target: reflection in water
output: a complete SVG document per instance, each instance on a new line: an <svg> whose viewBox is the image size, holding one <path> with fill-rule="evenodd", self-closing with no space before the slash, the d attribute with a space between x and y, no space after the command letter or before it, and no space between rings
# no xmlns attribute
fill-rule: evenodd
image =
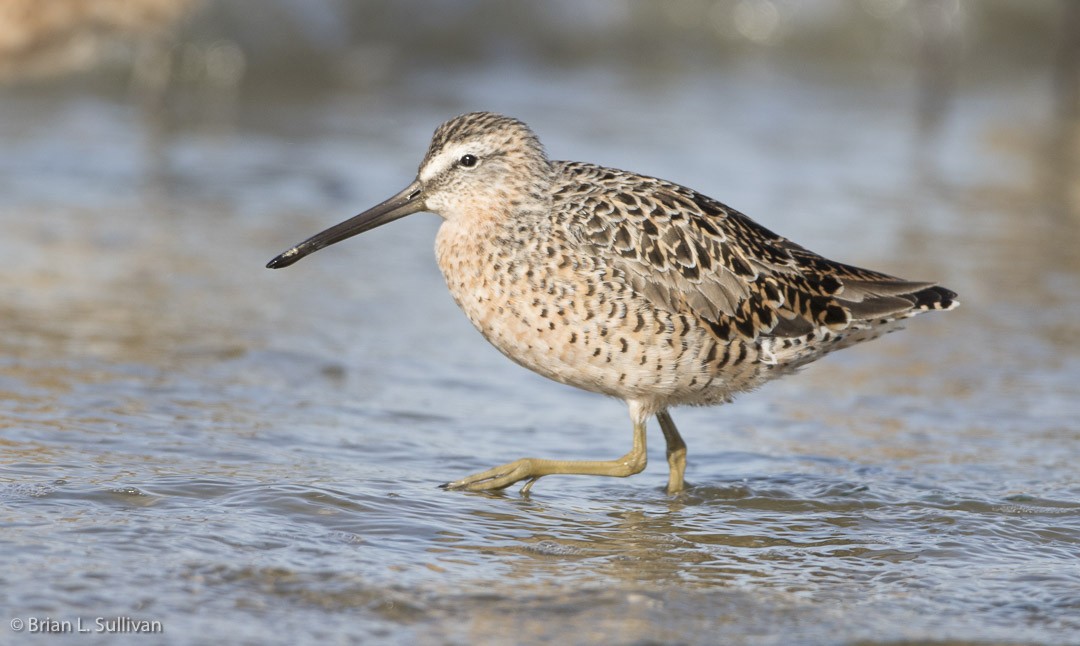
<svg viewBox="0 0 1080 646"><path fill-rule="evenodd" d="M0 322L0 516L3 520L4 606L18 616L130 615L164 620L167 634L267 643L286 641L672 643L928 640L1061 643L1080 631L1080 485L1076 476L1080 315L1075 115L1053 103L1076 62L1062 52L1056 72L1033 63L989 86L955 83L929 116L939 129L920 141L915 95L837 62L810 61L797 16L831 4L745 3L777 10L775 32L726 58L723 24L735 7L701 6L702 22L689 1L677 11L637 4L560 32L593 34L610 18L635 35L638 12L675 34L698 34L705 62L636 67L607 62L551 68L520 52L492 66L409 68L408 59L387 58L405 81L373 91L367 83L301 93L280 78L237 103L235 125L216 131L173 115L161 149L170 170L159 193L143 193L142 129L121 96L64 87L4 88L0 159ZM472 108L494 108L533 121L556 158L590 158L678 180L724 198L780 232L851 262L941 279L965 298L954 314L839 356L718 410L679 410L680 426L693 449L684 495L665 496L663 446L654 446L649 469L633 480L549 479L530 496L447 494L436 486L451 477L530 453L579 458L626 439L622 408L519 371L485 345L449 300L431 257L433 218L388 227L284 275L263 270L265 259L306 232L337 221L415 173L413 154L443 117ZM960 80L979 62L981 19L963 21L966 53L952 63ZM916 3L873 1L874 16L912 16ZM963 16L982 10L960 1Z"/></svg>

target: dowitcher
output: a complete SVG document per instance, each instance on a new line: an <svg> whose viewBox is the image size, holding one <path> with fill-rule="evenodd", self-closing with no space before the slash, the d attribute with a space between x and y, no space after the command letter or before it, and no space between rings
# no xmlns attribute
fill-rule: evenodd
<svg viewBox="0 0 1080 646"><path fill-rule="evenodd" d="M447 489L498 490L524 480L523 494L541 477L558 473L625 477L642 471L646 464L646 421L655 414L667 444L668 492L683 490L687 449L668 411L676 405L718 405L834 351L881 336L917 313L955 307L955 293L932 283L911 281L829 260L768 230L736 210L698 192L664 180L586 163L549 160L537 136L522 121L488 112L474 112L451 119L437 128L414 182L384 202L293 247L268 263L269 268L282 268L322 248L413 213L427 210L443 218L434 243L437 260L453 298L482 335L512 361L553 380L625 400L633 423L633 444L628 454L611 461L572 461L523 458L444 485Z"/></svg>

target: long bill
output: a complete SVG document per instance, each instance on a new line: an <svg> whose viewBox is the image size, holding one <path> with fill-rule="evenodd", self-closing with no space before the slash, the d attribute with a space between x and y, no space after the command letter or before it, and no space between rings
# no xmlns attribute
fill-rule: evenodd
<svg viewBox="0 0 1080 646"><path fill-rule="evenodd" d="M399 193L377 205L347 220L313 236L275 257L265 266L272 269L287 267L304 257L325 247L370 230L405 216L425 209L422 187L418 179Z"/></svg>

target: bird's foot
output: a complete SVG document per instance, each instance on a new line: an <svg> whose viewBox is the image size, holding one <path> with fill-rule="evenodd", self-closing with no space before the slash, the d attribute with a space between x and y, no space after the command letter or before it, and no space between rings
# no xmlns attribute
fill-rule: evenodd
<svg viewBox="0 0 1080 646"><path fill-rule="evenodd" d="M523 458L442 486L445 489L455 490L482 491L501 490L523 480L529 480L522 489L522 494L528 494L532 486L540 477L559 474L570 475L593 475L613 477L625 477L641 472L646 465L646 457L644 441L640 439L628 454L616 460L602 461L572 461L530 458Z"/></svg>
<svg viewBox="0 0 1080 646"><path fill-rule="evenodd" d="M448 490L489 491L502 490L522 480L530 480L522 489L521 494L527 494L532 485L544 474L536 472L534 459L529 458L524 458L475 474L466 477L457 481L446 483L440 487Z"/></svg>

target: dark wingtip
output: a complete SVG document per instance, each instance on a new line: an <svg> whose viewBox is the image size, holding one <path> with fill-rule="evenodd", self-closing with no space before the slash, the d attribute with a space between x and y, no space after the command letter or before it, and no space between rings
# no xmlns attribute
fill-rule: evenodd
<svg viewBox="0 0 1080 646"><path fill-rule="evenodd" d="M955 308L959 303L958 297L957 293L944 287L935 285L910 295L915 298L914 308L921 310L947 310Z"/></svg>

